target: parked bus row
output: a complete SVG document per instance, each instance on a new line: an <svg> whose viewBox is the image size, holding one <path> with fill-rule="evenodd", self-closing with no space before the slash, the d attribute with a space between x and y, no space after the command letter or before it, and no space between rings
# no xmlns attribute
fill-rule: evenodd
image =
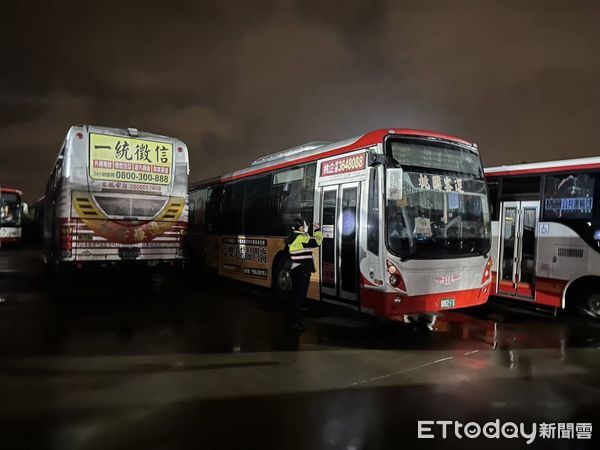
<svg viewBox="0 0 600 450"><path fill-rule="evenodd" d="M188 244L195 261L222 276L285 292L291 287L286 240L295 219L321 224L323 246L313 250L317 267L310 280L309 299L340 305L375 316L393 319L483 304L491 294L554 308L575 308L596 319L600 317L600 183L600 158L507 166L487 169L485 175L477 146L462 139L433 132L405 129L383 129L335 143L313 142L259 158L246 168L191 185L188 192L189 163L186 144L177 139L128 129L76 126L67 131L43 197L31 210L43 224L44 257L55 271L132 264L153 269L184 266ZM18 192L13 193L11 205L18 201Z"/></svg>

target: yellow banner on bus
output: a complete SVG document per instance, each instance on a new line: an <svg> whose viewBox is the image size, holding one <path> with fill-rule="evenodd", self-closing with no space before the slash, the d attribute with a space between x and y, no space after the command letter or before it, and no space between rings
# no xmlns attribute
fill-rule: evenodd
<svg viewBox="0 0 600 450"><path fill-rule="evenodd" d="M172 175L173 145L169 143L102 134L90 133L89 138L89 175L92 179L107 181L167 185L171 183Z"/></svg>

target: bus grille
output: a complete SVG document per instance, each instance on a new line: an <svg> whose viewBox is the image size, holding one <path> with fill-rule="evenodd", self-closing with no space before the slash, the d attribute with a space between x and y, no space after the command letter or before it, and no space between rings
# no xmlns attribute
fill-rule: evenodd
<svg viewBox="0 0 600 450"><path fill-rule="evenodd" d="M91 218L102 218L102 214L98 209L96 205L92 202L91 198L82 196L76 196L75 201L78 207L78 209L82 217Z"/></svg>
<svg viewBox="0 0 600 450"><path fill-rule="evenodd" d="M583 253L584 255L583 249L577 248L558 248L558 256L561 257L570 257L583 258Z"/></svg>

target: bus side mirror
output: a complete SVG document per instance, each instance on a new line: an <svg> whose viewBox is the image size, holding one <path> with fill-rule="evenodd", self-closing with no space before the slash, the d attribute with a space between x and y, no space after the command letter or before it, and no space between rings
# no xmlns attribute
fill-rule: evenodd
<svg viewBox="0 0 600 450"><path fill-rule="evenodd" d="M395 161L387 155L373 152L374 151L368 151L368 164L371 168L379 165L383 165L386 167L395 167L396 165Z"/></svg>
<svg viewBox="0 0 600 450"><path fill-rule="evenodd" d="M397 200L401 200L403 197L403 186L402 182L403 178L403 168L389 168L386 172L386 198L393 201Z"/></svg>

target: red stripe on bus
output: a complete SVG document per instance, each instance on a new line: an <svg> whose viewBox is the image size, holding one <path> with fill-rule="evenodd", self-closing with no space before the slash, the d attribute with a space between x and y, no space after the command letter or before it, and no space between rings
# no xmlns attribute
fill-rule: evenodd
<svg viewBox="0 0 600 450"><path fill-rule="evenodd" d="M520 298L505 292L498 291L495 289L497 272L493 272L493 290L492 294L506 298L523 301L523 302L536 304L555 307L562 307L562 297L564 289L569 281L542 277L536 277L534 288L535 288L535 294L530 284L523 283L523 286L519 286L517 290L518 295L525 297L534 297L532 298ZM512 289L513 284L509 281L500 281L500 284L504 285L507 290Z"/></svg>
<svg viewBox="0 0 600 450"><path fill-rule="evenodd" d="M15 193L21 195L24 193L20 190L11 188L7 188L3 187L4 188L0 188L0 192Z"/></svg>
<svg viewBox="0 0 600 450"><path fill-rule="evenodd" d="M547 173L561 172L568 171L577 171L593 169L600 169L600 163L588 163L590 164L573 165L569 165L554 167L537 168L527 169L518 169L503 171L485 172L486 177L496 177L516 175L536 174Z"/></svg>
<svg viewBox="0 0 600 450"><path fill-rule="evenodd" d="M0 242L12 243L19 242L20 242L22 238L20 237L0 237Z"/></svg>

